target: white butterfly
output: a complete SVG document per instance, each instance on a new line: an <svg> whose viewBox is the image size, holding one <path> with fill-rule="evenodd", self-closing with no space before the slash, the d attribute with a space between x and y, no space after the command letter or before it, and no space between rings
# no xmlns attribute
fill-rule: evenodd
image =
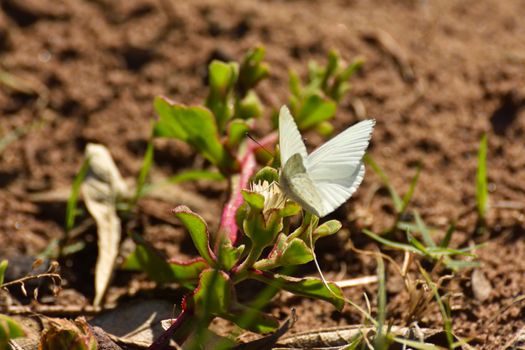
<svg viewBox="0 0 525 350"><path fill-rule="evenodd" d="M350 127L318 148L309 155L294 120L287 107L283 106L280 111L279 118L279 140L281 160L281 170L279 180L282 189L289 198L298 203L307 211L319 217L324 217L346 202L356 190L364 178L365 168L362 158L369 143L375 120L368 120L362 121Z"/></svg>

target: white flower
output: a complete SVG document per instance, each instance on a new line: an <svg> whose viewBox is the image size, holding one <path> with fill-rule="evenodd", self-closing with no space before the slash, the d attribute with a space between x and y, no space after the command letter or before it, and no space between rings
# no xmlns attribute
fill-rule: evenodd
<svg viewBox="0 0 525 350"><path fill-rule="evenodd" d="M285 206L286 198L284 194L281 190L277 182L268 183L265 179L263 182L259 181L256 183L250 183L250 191L260 194L264 197L264 202L263 215L267 216L266 215L270 210L277 209L281 209Z"/></svg>

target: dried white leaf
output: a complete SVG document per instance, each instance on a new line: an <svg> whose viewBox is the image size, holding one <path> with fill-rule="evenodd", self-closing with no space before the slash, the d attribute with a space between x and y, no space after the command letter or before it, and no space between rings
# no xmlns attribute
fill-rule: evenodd
<svg viewBox="0 0 525 350"><path fill-rule="evenodd" d="M94 144L87 144L85 155L89 160L90 167L81 189L87 209L96 222L97 226L99 252L98 253L95 274L95 294L94 305L99 306L109 285L117 257L121 234L121 225L116 208L118 198L125 196L128 192L127 185L121 176L106 146Z"/></svg>

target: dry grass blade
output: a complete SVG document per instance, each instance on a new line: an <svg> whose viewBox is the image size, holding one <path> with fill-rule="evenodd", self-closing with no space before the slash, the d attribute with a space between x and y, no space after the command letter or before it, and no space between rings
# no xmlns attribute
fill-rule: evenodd
<svg viewBox="0 0 525 350"><path fill-rule="evenodd" d="M89 171L82 186L82 191L87 209L93 217L97 223L98 243L99 250L97 259L95 275L95 294L94 305L98 306L101 302L111 279L115 262L118 254L118 249L121 236L121 225L116 208L118 198L128 193L127 185L122 178L108 150L103 145L88 144L86 150L86 158L90 159L90 166Z"/></svg>

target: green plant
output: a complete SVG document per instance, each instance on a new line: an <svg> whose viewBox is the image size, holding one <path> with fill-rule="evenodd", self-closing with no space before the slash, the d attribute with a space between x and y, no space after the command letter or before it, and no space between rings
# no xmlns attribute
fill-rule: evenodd
<svg viewBox="0 0 525 350"><path fill-rule="evenodd" d="M263 108L254 90L255 86L270 73L263 61L264 49L256 48L248 53L240 63L212 61L209 68L209 91L204 106L185 106L161 97L155 98L154 107L159 118L153 127L153 139L161 137L183 140L212 165L218 169L219 173L198 169L176 175L170 180L174 182L208 177L227 180L229 184L229 197L222 214L219 228L211 233L203 218L185 206L179 206L172 211L189 233L200 257L186 262L166 258L150 244L136 234L131 234L137 245L136 250L127 257L124 268L145 271L150 278L160 283L178 283L190 290L182 302L182 311L166 332L152 345L152 349L161 349L170 337L182 343L192 332L202 332L216 316L235 322L239 327L261 333L277 330L278 321L260 310L267 299L279 290L286 290L295 294L327 301L340 310L345 304L341 289L323 279L294 277L289 273L297 266L315 260L314 245L319 238L336 233L342 225L334 219L319 225L319 219L309 214L301 215L301 207L284 196L277 184L279 177L277 169L267 166L258 171L256 154L261 147L272 146L277 140L277 130L256 143L245 136L254 125L254 119L263 115ZM293 84L292 98L295 108L300 109L297 120L300 129L316 128L333 117L337 104L349 88L346 81L361 64L359 60L345 68L341 67L338 54L330 53L328 65L324 68L311 66L309 83L304 89L297 83ZM236 296L235 286L248 279L260 282L270 287L263 296L249 305L240 303ZM145 180L153 162L153 148L150 140L139 179L135 199L149 190ZM274 159L267 163L276 166L279 161ZM293 225L299 219L299 226Z"/></svg>
<svg viewBox="0 0 525 350"><path fill-rule="evenodd" d="M289 86L291 94L289 98L289 102L291 113L295 116L299 128L304 130L314 128L324 135L328 135L333 131L333 127L329 122L335 115L337 107L343 97L350 90L350 85L348 81L352 75L360 69L364 62L362 58L357 58L351 63L345 66L341 61L340 55L335 51L330 51L328 57L328 62L326 66L320 66L314 61L309 62L308 69L308 79L304 85L301 82L299 77L296 72L290 70L289 81Z"/></svg>
<svg viewBox="0 0 525 350"><path fill-rule="evenodd" d="M476 257L470 251L476 248L474 247L459 249L450 248L449 246L452 235L455 230L455 225L452 223L447 230L442 240L438 243L432 238L431 231L425 223L417 211L414 211L415 223L401 222L398 224L398 228L405 231L406 235L407 243L402 243L390 240L375 233L369 230L363 230L364 233L373 239L391 248L410 252L422 256L426 259L434 263L443 262L447 268L456 271L462 268L478 266L478 263L474 261L454 259L454 256L471 257ZM419 240L412 234L417 233L421 235L422 241Z"/></svg>

